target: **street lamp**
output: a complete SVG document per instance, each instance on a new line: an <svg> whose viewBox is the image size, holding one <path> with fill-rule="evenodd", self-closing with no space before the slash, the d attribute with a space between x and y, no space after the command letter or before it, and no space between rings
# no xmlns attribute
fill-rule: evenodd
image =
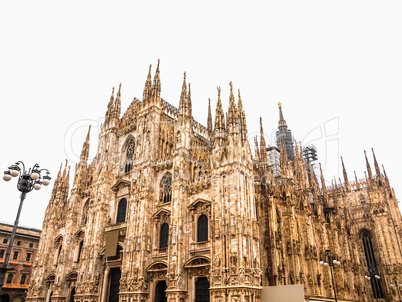
<svg viewBox="0 0 402 302"><path fill-rule="evenodd" d="M330 269L332 282L334 294L335 302L337 302L337 295L334 280L333 271L333 267L336 266L340 265L342 263L338 260L336 260L334 256L333 257L330 250L325 250L326 258L327 259L319 261L320 265L328 267L329 265Z"/></svg>
<svg viewBox="0 0 402 302"><path fill-rule="evenodd" d="M389 284L393 287L396 287L399 299L400 302L401 302L401 298L399 288L399 286L402 286L402 284L398 282L395 276L393 278L394 283Z"/></svg>
<svg viewBox="0 0 402 302"><path fill-rule="evenodd" d="M380 276L376 273L372 271L369 272L369 273L364 276L367 281L370 281L373 277L378 280L380 279ZM377 302L378 302L378 293L374 293L374 289L373 291L373 296L375 296ZM372 288L373 290L373 287Z"/></svg>
<svg viewBox="0 0 402 302"><path fill-rule="evenodd" d="M42 185L46 186L50 184L51 177L49 176L50 172L46 169L41 169L37 163L31 168L27 171L23 162L19 161L13 165L9 166L7 171L4 171L3 180L6 181L10 181L14 177L18 177L17 188L21 193L20 198L20 202L16 218L10 240L5 257L3 266L0 269L0 290L4 283L5 275L8 269L8 263L15 236L24 199L26 198L26 194L30 192L34 189L39 190L41 189ZM41 175L42 171L46 171L46 175L43 176Z"/></svg>

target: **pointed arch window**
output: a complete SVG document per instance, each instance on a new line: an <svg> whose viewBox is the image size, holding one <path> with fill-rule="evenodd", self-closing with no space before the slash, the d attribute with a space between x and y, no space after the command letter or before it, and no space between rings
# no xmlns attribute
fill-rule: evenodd
<svg viewBox="0 0 402 302"><path fill-rule="evenodd" d="M359 196L360 202L363 206L366 202L365 198L363 194L360 194Z"/></svg>
<svg viewBox="0 0 402 302"><path fill-rule="evenodd" d="M373 247L372 242L372 238L371 234L368 230L364 230L361 235L362 240L368 269L370 275L374 275L378 274L378 271L375 256ZM370 280L374 298L379 299L380 299L384 298L384 294L382 288L380 280L376 278L371 278Z"/></svg>
<svg viewBox="0 0 402 302"><path fill-rule="evenodd" d="M208 217L204 214L199 217L197 227L197 242L209 241L208 240Z"/></svg>
<svg viewBox="0 0 402 302"><path fill-rule="evenodd" d="M169 225L166 223L163 223L161 227L160 234L160 249L164 249L168 247L169 228Z"/></svg>
<svg viewBox="0 0 402 302"><path fill-rule="evenodd" d="M81 240L79 244L78 251L77 262L80 262L81 255L83 244L83 240Z"/></svg>
<svg viewBox="0 0 402 302"><path fill-rule="evenodd" d="M131 171L133 164L133 159L135 148L135 144L134 140L130 140L130 141L127 148L126 155L125 174Z"/></svg>
<svg viewBox="0 0 402 302"><path fill-rule="evenodd" d="M12 283L13 275L12 273L9 273L7 277L6 283L9 284L11 284Z"/></svg>
<svg viewBox="0 0 402 302"><path fill-rule="evenodd" d="M59 260L61 253L62 249L62 245L60 245L58 249L56 261L57 264L59 261Z"/></svg>
<svg viewBox="0 0 402 302"><path fill-rule="evenodd" d="M88 214L89 210L89 201L87 201L84 206L83 209L81 219L81 223L82 225L87 223Z"/></svg>
<svg viewBox="0 0 402 302"><path fill-rule="evenodd" d="M124 198L119 201L117 213L116 219L116 223L119 223L127 221L126 220L126 216L127 202L128 201Z"/></svg>
<svg viewBox="0 0 402 302"><path fill-rule="evenodd" d="M163 177L160 184L160 202L164 203L171 202L172 198L172 177L170 173L166 173Z"/></svg>
<svg viewBox="0 0 402 302"><path fill-rule="evenodd" d="M25 284L27 276L28 275L25 274L21 275L20 284Z"/></svg>

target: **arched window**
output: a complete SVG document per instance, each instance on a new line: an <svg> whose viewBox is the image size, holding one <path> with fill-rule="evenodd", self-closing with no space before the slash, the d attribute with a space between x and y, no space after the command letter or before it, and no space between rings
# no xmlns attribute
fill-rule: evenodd
<svg viewBox="0 0 402 302"><path fill-rule="evenodd" d="M359 196L360 202L363 206L366 202L365 199L365 198L363 194L360 194Z"/></svg>
<svg viewBox="0 0 402 302"><path fill-rule="evenodd" d="M26 274L23 274L21 275L20 284L25 284L27 275Z"/></svg>
<svg viewBox="0 0 402 302"><path fill-rule="evenodd" d="M84 206L83 208L81 220L81 224L86 224L87 222L89 207L89 201L87 201Z"/></svg>
<svg viewBox="0 0 402 302"><path fill-rule="evenodd" d="M124 197L123 199L121 199L118 205L118 207L116 219L116 223L126 222L126 217L127 201Z"/></svg>
<svg viewBox="0 0 402 302"><path fill-rule="evenodd" d="M169 230L169 225L167 223L163 223L161 227L160 236L160 249L162 249L167 248L168 244Z"/></svg>
<svg viewBox="0 0 402 302"><path fill-rule="evenodd" d="M208 240L208 217L205 215L201 215L198 220L197 229L197 242L209 241Z"/></svg>
<svg viewBox="0 0 402 302"><path fill-rule="evenodd" d="M58 263L60 259L59 259L61 254L62 246L61 244L58 249L56 261L56 265Z"/></svg>
<svg viewBox="0 0 402 302"><path fill-rule="evenodd" d="M83 240L81 240L79 244L78 251L77 262L81 261L80 260L82 250L83 244Z"/></svg>
<svg viewBox="0 0 402 302"><path fill-rule="evenodd" d="M7 284L11 284L12 283L13 275L12 273L9 273L6 281Z"/></svg>
<svg viewBox="0 0 402 302"><path fill-rule="evenodd" d="M172 182L172 178L170 173L166 173L163 177L160 184L160 202L166 203L171 201L172 199L172 188L171 184Z"/></svg>
<svg viewBox="0 0 402 302"><path fill-rule="evenodd" d="M365 255L369 273L372 275L378 274L378 271L375 257L374 250L372 244L372 237L370 232L366 230L365 229L362 233L362 238L364 250ZM374 298L379 299L384 298L384 295L382 289L380 280L371 276L370 280Z"/></svg>
<svg viewBox="0 0 402 302"><path fill-rule="evenodd" d="M133 164L133 157L135 149L135 145L134 140L130 140L130 141L127 148L126 155L125 174L131 171Z"/></svg>

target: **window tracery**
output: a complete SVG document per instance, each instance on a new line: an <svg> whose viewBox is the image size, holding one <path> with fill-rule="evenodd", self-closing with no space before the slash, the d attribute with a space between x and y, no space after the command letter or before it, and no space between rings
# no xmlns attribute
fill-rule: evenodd
<svg viewBox="0 0 402 302"><path fill-rule="evenodd" d="M166 203L171 202L172 198L172 177L170 173L166 173L163 177L160 183L160 196L159 201L162 203Z"/></svg>
<svg viewBox="0 0 402 302"><path fill-rule="evenodd" d="M129 141L126 153L126 157L125 172L126 173L130 172L133 166L133 160L135 149L135 143L133 139Z"/></svg>

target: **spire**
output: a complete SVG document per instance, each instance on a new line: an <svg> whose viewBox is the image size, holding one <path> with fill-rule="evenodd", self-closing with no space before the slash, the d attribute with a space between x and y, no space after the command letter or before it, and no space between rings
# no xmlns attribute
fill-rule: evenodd
<svg viewBox="0 0 402 302"><path fill-rule="evenodd" d="M111 107L114 101L114 87L112 87L112 92L108 106L110 106Z"/></svg>
<svg viewBox="0 0 402 302"><path fill-rule="evenodd" d="M356 171L354 171L355 178L356 188L357 189L361 188L360 187L358 179L356 173Z"/></svg>
<svg viewBox="0 0 402 302"><path fill-rule="evenodd" d="M188 109L189 115L191 118L192 114L192 109L191 94L191 87L189 82L188 87Z"/></svg>
<svg viewBox="0 0 402 302"><path fill-rule="evenodd" d="M210 137L211 139L212 137L212 121L211 106L211 102L209 98L208 101L208 113L207 126L207 130Z"/></svg>
<svg viewBox="0 0 402 302"><path fill-rule="evenodd" d="M299 152L299 148L298 148L296 139L294 139L295 151L295 159L298 160L300 159Z"/></svg>
<svg viewBox="0 0 402 302"><path fill-rule="evenodd" d="M281 175L284 177L288 176L287 175L287 159L286 148L283 148L282 139L283 138L279 138L280 142L280 163Z"/></svg>
<svg viewBox="0 0 402 302"><path fill-rule="evenodd" d="M313 169L311 165L311 163L312 162L308 161L309 169L308 168L309 175L310 187L314 190L318 189L317 188L317 185L315 181L315 177Z"/></svg>
<svg viewBox="0 0 402 302"><path fill-rule="evenodd" d="M147 81L146 79L143 95L143 101L148 101L151 94L152 83L151 82L151 71L152 63L149 67L149 73L148 71Z"/></svg>
<svg viewBox="0 0 402 302"><path fill-rule="evenodd" d="M342 167L343 171L343 176L346 188L349 189L350 184L349 183L347 174L344 164L343 157L341 156Z"/></svg>
<svg viewBox="0 0 402 302"><path fill-rule="evenodd" d="M321 163L320 162L320 166L321 182L321 187L323 188L321 188L325 199L328 199L325 197L329 197L327 195L327 191L325 183L325 180L323 175Z"/></svg>
<svg viewBox="0 0 402 302"><path fill-rule="evenodd" d="M160 80L160 72L159 67L160 61L158 58L158 62L156 70L154 77L152 89L152 102L155 104L160 104L161 83Z"/></svg>
<svg viewBox="0 0 402 302"><path fill-rule="evenodd" d="M279 107L279 119L278 126L279 130L285 130L287 129L287 125L283 115L281 104L281 102L278 103Z"/></svg>
<svg viewBox="0 0 402 302"><path fill-rule="evenodd" d="M260 117L260 147L261 161L265 163L267 163L267 155L266 144L264 136L262 121L262 117Z"/></svg>
<svg viewBox="0 0 402 302"><path fill-rule="evenodd" d="M235 136L238 132L238 123L239 125L238 117L238 113L234 98L233 91L233 86L231 80L229 84L230 88L229 105L227 117L227 128L229 135Z"/></svg>
<svg viewBox="0 0 402 302"><path fill-rule="evenodd" d="M223 112L221 99L220 97L221 89L222 88L218 87L218 97L216 109L215 120L214 135L215 139L219 139L218 140L219 145L226 137L225 117Z"/></svg>
<svg viewBox="0 0 402 302"><path fill-rule="evenodd" d="M91 126L90 124L86 138L83 144L82 150L80 158L80 163L86 165L87 165L88 156L89 152L89 146L90 134Z"/></svg>
<svg viewBox="0 0 402 302"><path fill-rule="evenodd" d="M68 162L67 158L66 161L65 166L63 171L62 180L64 180L66 176L66 171Z"/></svg>
<svg viewBox="0 0 402 302"><path fill-rule="evenodd" d="M61 176L62 167L63 163L61 163L60 166L56 179L56 181L55 182L59 180Z"/></svg>
<svg viewBox="0 0 402 302"><path fill-rule="evenodd" d="M255 160L259 162L261 161L260 158L259 146L258 145L257 136L254 136L255 152Z"/></svg>
<svg viewBox="0 0 402 302"><path fill-rule="evenodd" d="M183 81L181 95L180 100L181 104L183 100L184 101L187 97L187 91L186 76L186 72L184 72Z"/></svg>
<svg viewBox="0 0 402 302"><path fill-rule="evenodd" d="M238 106L238 112L240 120L240 131L242 143L243 146L246 141L247 139L247 131L246 118L245 113L243 109L243 106L241 98L240 89L238 89L238 103L237 108Z"/></svg>
<svg viewBox="0 0 402 302"><path fill-rule="evenodd" d="M120 82L116 98L114 105L114 108L113 113L114 117L118 119L120 118L121 104L121 84Z"/></svg>
<svg viewBox="0 0 402 302"><path fill-rule="evenodd" d="M181 94L180 99L179 107L179 111L182 116L191 116L191 109L189 106L188 94L187 90L186 77L186 72L184 72L183 82Z"/></svg>
<svg viewBox="0 0 402 302"><path fill-rule="evenodd" d="M112 112L113 108L114 100L114 86L112 89L112 92L109 103L108 104L106 113L105 117L106 121L110 116Z"/></svg>
<svg viewBox="0 0 402 302"><path fill-rule="evenodd" d="M372 173L370 165L367 158L366 151L364 150L365 157L367 170L369 178L370 181L373 177L372 178Z"/></svg>
<svg viewBox="0 0 402 302"><path fill-rule="evenodd" d="M381 174L378 163L376 159L376 157L373 149L372 147L372 152L373 154L375 167L377 179L378 178L382 175Z"/></svg>
<svg viewBox="0 0 402 302"><path fill-rule="evenodd" d="M385 169L383 165L382 165L384 176L386 181L389 182Z"/></svg>
<svg viewBox="0 0 402 302"><path fill-rule="evenodd" d="M243 106L241 98L240 89L238 89L238 108L239 112L243 111Z"/></svg>

